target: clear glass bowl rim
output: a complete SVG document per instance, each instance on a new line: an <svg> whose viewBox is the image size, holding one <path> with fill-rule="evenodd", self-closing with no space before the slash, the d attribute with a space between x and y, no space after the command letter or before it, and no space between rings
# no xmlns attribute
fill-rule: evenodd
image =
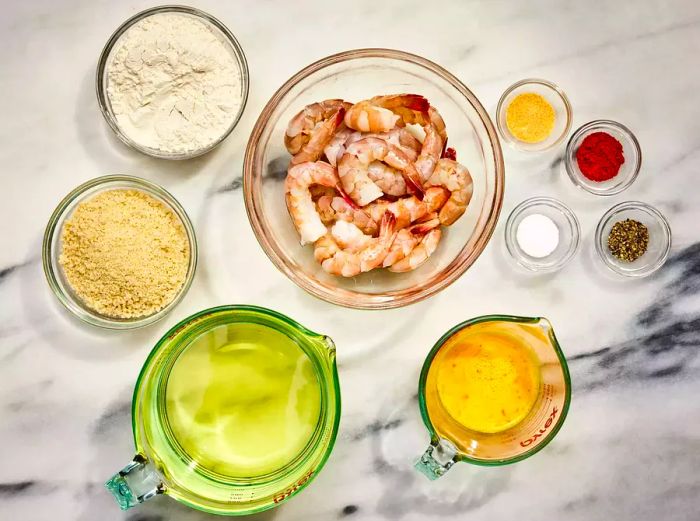
<svg viewBox="0 0 700 521"><path fill-rule="evenodd" d="M669 256L672 245L672 234L670 226L664 215L654 207L646 203L639 201L626 201L613 206L601 217L596 228L595 235L595 248L599 257L610 270L618 274L629 277L642 278L650 275L658 270L665 263ZM656 218L665 232L668 239L667 244L661 256L654 264L648 265L648 269L635 272L624 271L619 269L616 265L610 262L606 254L603 234L603 230L609 221L621 212L632 209L639 209L650 213Z"/></svg>
<svg viewBox="0 0 700 521"><path fill-rule="evenodd" d="M504 232L504 236L507 250L513 259L521 266L531 271L544 273L558 270L570 261L578 250L580 243L580 224L574 212L567 206L559 200L549 197L539 196L526 199L520 203L512 210L507 219ZM572 244L567 253L558 262L551 266L546 268L537 268L521 261L516 254L514 250L515 246L511 242L510 238L513 225L516 216L520 214L524 210L530 207L539 204L544 204L555 208L561 212L573 226L575 231L572 237Z"/></svg>
<svg viewBox="0 0 700 521"><path fill-rule="evenodd" d="M243 183L246 211L255 235L263 250L276 267L302 289L324 301L354 309L391 309L419 302L443 290L463 274L478 258L493 234L502 207L505 172L503 157L497 132L487 112L473 93L455 76L434 62L414 54L388 48L362 48L342 52L325 57L307 66L295 74L278 89L264 107L251 133L245 153ZM488 135L493 153L487 160L493 160L495 177L491 209L480 236L471 251L465 252L464 247L458 255L429 285L417 290L411 288L395 292L380 294L364 294L348 291L328 290L313 283L304 275L285 263L277 245L265 231L262 207L254 190L254 160L258 147L258 142L271 114L284 96L300 81L323 68L345 61L363 58L385 58L409 62L424 68L437 75L449 83L463 96L467 99L477 113Z"/></svg>
<svg viewBox="0 0 700 521"><path fill-rule="evenodd" d="M602 196L610 196L615 195L625 190L632 185L638 176L641 168L642 160L642 153L641 148L637 139L633 132L626 126L616 121L604 119L597 119L584 124L575 131L571 136L567 144L564 156L564 165L569 178L575 186L591 194ZM572 159L575 155L573 148L574 144L580 136L589 131L598 128L603 129L608 126L613 127L628 137L637 154L637 163L633 172L624 183L604 191L594 191L580 181L580 174L577 173L577 168L572 163Z"/></svg>
<svg viewBox="0 0 700 521"><path fill-rule="evenodd" d="M144 10L132 16L122 23L108 39L100 55L96 69L95 86L98 103L101 113L112 130L119 139L128 146L144 154L161 159L181 160L193 158L204 154L212 150L229 136L237 125L244 112L247 103L249 91L249 71L246 58L241 45L230 30L217 18L197 8L180 5L161 5ZM243 86L243 90L241 106L230 127L215 141L206 147L181 154L162 152L142 146L132 140L122 132L111 110L110 104L107 98L104 76L107 65L107 60L114 46L123 34L133 25L143 19L154 14L167 12L188 14L200 18L213 25L222 32L232 47L238 63L241 68L241 79Z"/></svg>
<svg viewBox="0 0 700 521"><path fill-rule="evenodd" d="M46 226L42 246L42 260L44 273L48 283L54 294L62 305L75 316L86 323L103 328L120 330L140 328L151 324L161 319L177 306L187 293L195 276L198 259L198 248L194 228L188 215L178 201L167 191L159 185L135 176L118 174L102 176L92 179L78 186L64 197L53 212ZM61 269L53 257L53 245L60 232L58 225L71 205L87 191L96 188L114 183L114 189L120 189L119 184L126 183L137 186L141 190L151 195L156 194L178 217L184 226L190 246L190 258L187 276L180 291L170 303L154 314L132 319L113 319L98 314L75 301L72 296L64 292L55 275L55 269Z"/></svg>
<svg viewBox="0 0 700 521"><path fill-rule="evenodd" d="M526 78L511 85L504 91L499 100L496 111L496 124L500 134L506 142L520 150L526 152L541 152L552 148L563 141L568 134L572 126L573 114L573 109L567 96L563 90L556 84L548 80L537 78ZM501 125L500 116L502 110L505 110L504 104L506 99L514 90L528 84L538 84L549 88L555 92L561 98L566 110L566 124L560 136L554 141L548 145L542 148L531 146L536 144L526 144L530 146L526 149L523 143L511 136L510 132Z"/></svg>

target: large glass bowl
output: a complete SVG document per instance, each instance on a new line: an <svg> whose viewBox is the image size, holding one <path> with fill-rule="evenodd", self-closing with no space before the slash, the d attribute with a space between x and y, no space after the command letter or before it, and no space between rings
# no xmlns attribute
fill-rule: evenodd
<svg viewBox="0 0 700 521"><path fill-rule="evenodd" d="M500 144L493 123L475 95L453 75L429 60L400 51L384 49L359 49L336 54L313 63L289 79L273 96L264 108L251 134L244 159L244 192L247 212L256 237L272 262L297 285L323 300L348 307L366 309L382 309L399 307L425 299L451 284L474 263L491 237L501 208L504 185L504 166ZM290 119L307 104L330 98L342 98L353 103L379 94L413 93L425 96L441 113L446 123L450 147L456 148L458 161L469 167L474 183L474 194L466 213L454 224L446 229L438 249L423 266L411 272L399 274L377 269L350 279L327 274L314 259L312 245L301 246L298 235L287 212L284 195L284 181L290 156L284 145L284 134Z"/></svg>

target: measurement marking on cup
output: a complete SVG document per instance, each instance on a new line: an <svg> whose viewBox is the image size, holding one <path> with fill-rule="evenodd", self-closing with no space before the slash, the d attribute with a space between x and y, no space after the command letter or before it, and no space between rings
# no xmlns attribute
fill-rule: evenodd
<svg viewBox="0 0 700 521"><path fill-rule="evenodd" d="M558 413L559 412L556 406L554 406L549 417L542 428L532 436L525 440L519 442L522 447L527 447L533 443L539 438L549 429Z"/></svg>

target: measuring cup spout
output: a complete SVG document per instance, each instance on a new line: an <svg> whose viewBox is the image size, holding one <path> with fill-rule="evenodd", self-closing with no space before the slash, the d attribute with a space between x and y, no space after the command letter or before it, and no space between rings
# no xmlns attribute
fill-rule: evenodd
<svg viewBox="0 0 700 521"><path fill-rule="evenodd" d="M161 479L154 467L144 456L137 454L131 462L123 469L113 476L105 483L105 487L111 492L122 510L126 510L155 496L164 492L165 488Z"/></svg>
<svg viewBox="0 0 700 521"><path fill-rule="evenodd" d="M457 449L450 441L441 439L436 442L432 442L420 459L414 464L415 468L431 480L436 480L447 472L454 464L457 460Z"/></svg>

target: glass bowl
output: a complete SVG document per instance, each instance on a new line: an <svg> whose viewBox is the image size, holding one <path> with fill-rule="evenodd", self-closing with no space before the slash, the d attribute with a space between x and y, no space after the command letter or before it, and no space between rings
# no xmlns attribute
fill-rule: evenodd
<svg viewBox="0 0 700 521"><path fill-rule="evenodd" d="M539 152L552 148L563 140L570 130L572 121L572 107L564 91L555 84L549 81L541 79L524 79L512 85L504 91L497 105L497 124L500 134L506 142L520 150L528 152ZM506 121L506 112L509 105L516 96L527 93L539 94L548 101L555 111L556 116L553 130L545 140L537 143L530 143L522 141L513 135L508 128Z"/></svg>
<svg viewBox="0 0 700 521"><path fill-rule="evenodd" d="M619 193L629 187L636 179L641 167L642 157L640 146L636 138L630 129L619 123L608 120L596 120L585 124L573 133L567 145L564 162L568 176L576 186L592 194L607 196ZM576 153L582 142L586 137L595 132L605 132L617 139L623 145L623 153L625 160L616 176L609 180L600 182L592 181L584 176L578 166L576 158Z"/></svg>
<svg viewBox="0 0 700 521"><path fill-rule="evenodd" d="M627 201L614 206L607 211L598 223L595 234L595 247L598 254L606 266L616 273L630 277L644 277L650 275L661 267L668 258L672 243L672 236L669 224L665 217L656 209L646 203L635 201ZM625 262L618 259L611 254L607 245L607 239L614 224L625 219L632 219L640 222L647 227L649 234L648 250L634 262Z"/></svg>
<svg viewBox="0 0 700 521"><path fill-rule="evenodd" d="M439 66L421 57L396 50L380 49L361 49L344 52L324 58L308 66L292 77L275 93L258 118L248 143L244 163L244 193L247 213L257 239L272 262L295 283L318 298L347 307L365 309L382 309L399 307L425 299L451 284L474 263L491 237L501 208L504 182L504 164L497 134L485 110L473 93L454 76ZM423 266L411 272L400 274L377 269L352 278L337 277L326 273L315 260L312 245L301 246L285 204L284 181L290 157L283 142L288 121L307 104L330 98L342 98L353 103L378 94L414 93L423 95L442 113L449 136L449 145L457 150L457 159L469 168L474 182L474 194L466 213L454 224L446 229L438 249Z"/></svg>
<svg viewBox="0 0 700 521"><path fill-rule="evenodd" d="M505 229L505 241L507 249L510 254L517 263L528 270L540 272L550 272L562 268L574 255L579 247L580 239L580 225L574 213L566 206L556 199L545 197L536 197L525 200L515 207L507 219ZM559 241L555 251L544 257L534 257L528 254L520 247L516 236L518 227L524 218L533 214L541 214L550 218L559 229Z"/></svg>
<svg viewBox="0 0 700 521"><path fill-rule="evenodd" d="M188 159L207 153L221 143L233 130L242 116L247 102L249 87L249 76L247 62L241 46L229 29L219 20L207 13L195 8L185 6L168 5L150 8L138 13L127 20L112 34L102 51L98 62L96 76L96 90L99 107L105 119L118 138L127 145L143 153L156 158L177 160ZM238 67L241 78L241 105L227 130L218 138L207 146L182 153L175 153L144 146L133 140L121 130L107 94L108 85L107 68L117 44L124 33L136 23L147 17L162 13L178 13L194 17L217 30L221 39L228 43Z"/></svg>
<svg viewBox="0 0 700 521"><path fill-rule="evenodd" d="M78 318L92 325L110 329L132 329L152 324L166 315L181 301L191 285L196 269L198 252L194 229L184 209L173 196L161 187L138 177L123 175L109 175L93 179L77 187L62 200L51 215L44 234L42 251L43 267L49 285L60 302ZM64 223L79 203L101 192L116 189L134 189L145 193L161 202L178 216L186 232L189 243L190 255L188 270L184 283L173 300L166 306L152 315L123 319L103 315L87 307L73 291L68 282L59 263L59 257L62 249L61 232Z"/></svg>

